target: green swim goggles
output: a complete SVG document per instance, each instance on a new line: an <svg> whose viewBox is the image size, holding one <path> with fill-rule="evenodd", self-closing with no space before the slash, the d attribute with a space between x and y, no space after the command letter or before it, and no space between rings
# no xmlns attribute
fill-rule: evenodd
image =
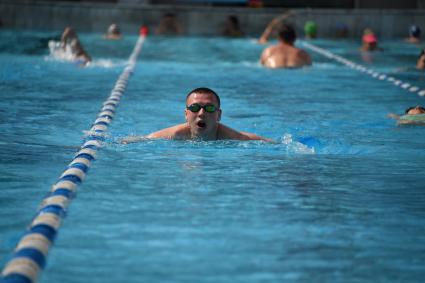
<svg viewBox="0 0 425 283"><path fill-rule="evenodd" d="M203 106L197 103L195 103L186 107L186 109L190 110L190 111L195 113L201 111L199 110L203 109L208 113L214 113L218 109L215 105L209 104Z"/></svg>

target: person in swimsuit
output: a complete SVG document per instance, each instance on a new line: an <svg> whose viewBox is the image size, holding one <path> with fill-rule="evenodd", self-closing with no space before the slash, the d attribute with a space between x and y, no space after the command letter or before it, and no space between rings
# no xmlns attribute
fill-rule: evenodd
<svg viewBox="0 0 425 283"><path fill-rule="evenodd" d="M362 45L360 48L361 51L383 51L383 49L378 47L378 40L375 34L372 29L368 28L366 28L363 32L362 41Z"/></svg>
<svg viewBox="0 0 425 283"><path fill-rule="evenodd" d="M305 51L294 46L296 39L296 35L295 31L292 26L287 24L283 24L278 33L279 43L268 47L262 52L260 59L261 64L266 67L271 68L296 68L306 66L312 65L312 60L309 54Z"/></svg>
<svg viewBox="0 0 425 283"><path fill-rule="evenodd" d="M92 60L88 53L86 52L81 44L79 39L75 30L69 27L67 27L64 31L61 38L61 46L65 51L68 47L70 49L74 56L74 61L81 66L85 66L89 64Z"/></svg>
<svg viewBox="0 0 425 283"><path fill-rule="evenodd" d="M156 34L161 35L179 35L183 33L183 29L177 19L176 15L173 13L168 13L164 14L159 25L156 29Z"/></svg>
<svg viewBox="0 0 425 283"><path fill-rule="evenodd" d="M224 36L231 37L240 37L244 36L244 34L240 28L239 21L238 17L234 15L230 15L229 17L228 15L226 22L225 27L222 33Z"/></svg>
<svg viewBox="0 0 425 283"><path fill-rule="evenodd" d="M132 136L124 138L121 142L126 144L140 141L148 139L164 139L187 140L202 140L206 141L213 140L260 140L270 142L274 141L261 137L255 134L244 132L240 132L220 123L222 112L220 108L220 97L211 89L202 87L193 90L186 96L185 123L180 124L154 132L146 136Z"/></svg>
<svg viewBox="0 0 425 283"><path fill-rule="evenodd" d="M120 38L122 37L120 29L117 24L111 24L108 29L105 35L104 36L105 39L114 40L122 39Z"/></svg>
<svg viewBox="0 0 425 283"><path fill-rule="evenodd" d="M419 26L413 25L412 25L409 29L409 37L405 39L406 42L416 44L420 43L421 28L420 30Z"/></svg>
<svg viewBox="0 0 425 283"><path fill-rule="evenodd" d="M307 21L304 26L304 34L306 39L315 39L317 36L317 25L312 21Z"/></svg>
<svg viewBox="0 0 425 283"><path fill-rule="evenodd" d="M392 113L388 114L388 117L397 120L397 125L425 125L425 108L422 106L418 105L416 106L410 107L406 109L404 115L400 115Z"/></svg>

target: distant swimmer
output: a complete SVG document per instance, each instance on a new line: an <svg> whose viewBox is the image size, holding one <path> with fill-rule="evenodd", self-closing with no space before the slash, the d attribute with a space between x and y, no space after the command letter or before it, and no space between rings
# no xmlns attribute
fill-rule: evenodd
<svg viewBox="0 0 425 283"><path fill-rule="evenodd" d="M227 17L225 27L222 33L222 35L229 37L240 37L244 36L244 34L243 32L240 28L239 21L238 17L234 15L231 15Z"/></svg>
<svg viewBox="0 0 425 283"><path fill-rule="evenodd" d="M421 30L418 25L413 25L409 27L409 37L404 40L409 43L413 43L415 44L420 43L420 40Z"/></svg>
<svg viewBox="0 0 425 283"><path fill-rule="evenodd" d="M392 113L388 114L388 118L392 118L397 120L397 125L425 125L425 108L421 106L417 105L418 106L410 107L405 110L405 111L404 115L399 115Z"/></svg>
<svg viewBox="0 0 425 283"><path fill-rule="evenodd" d="M317 25L312 21L307 21L304 26L304 34L306 39L315 39L317 36Z"/></svg>
<svg viewBox="0 0 425 283"><path fill-rule="evenodd" d="M187 140L202 140L206 141L211 140L260 140L270 142L274 141L264 138L254 134L245 132L240 132L230 128L219 122L221 118L222 111L220 108L220 98L214 91L208 88L198 88L191 91L186 98L186 104L185 115L186 123L177 125L155 132L143 137L139 136L132 136L124 138L121 143L129 143L138 142L147 139L164 139Z"/></svg>
<svg viewBox="0 0 425 283"><path fill-rule="evenodd" d="M305 51L294 46L296 39L296 35L295 31L292 26L287 24L283 24L278 33L279 43L268 47L262 52L260 59L261 64L269 68L296 68L310 65L312 64L312 60L309 54Z"/></svg>
<svg viewBox="0 0 425 283"><path fill-rule="evenodd" d="M74 62L81 66L85 66L89 64L92 60L91 58L82 46L75 30L69 27L67 27L64 31L61 38L61 46L64 51L68 49L70 50L73 56L73 58L72 58Z"/></svg>
<svg viewBox="0 0 425 283"><path fill-rule="evenodd" d="M116 24L114 23L109 26L107 31L105 35L104 36L105 39L116 40L121 39L122 35L119 26Z"/></svg>
<svg viewBox="0 0 425 283"><path fill-rule="evenodd" d="M183 33L183 29L177 19L177 16L173 13L168 13L164 14L157 28L156 29L156 34L161 35L179 35Z"/></svg>
<svg viewBox="0 0 425 283"><path fill-rule="evenodd" d="M368 28L366 28L363 32L362 41L362 45L360 48L361 51L383 51L383 49L378 47L378 40L375 34L372 29Z"/></svg>

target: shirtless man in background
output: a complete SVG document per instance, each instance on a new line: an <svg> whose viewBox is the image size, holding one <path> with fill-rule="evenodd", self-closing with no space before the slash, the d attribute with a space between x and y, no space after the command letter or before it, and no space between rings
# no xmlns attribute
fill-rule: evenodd
<svg viewBox="0 0 425 283"><path fill-rule="evenodd" d="M311 65L312 61L310 55L305 51L298 48L293 45L296 39L296 35L295 31L292 26L287 24L283 24L279 30L278 35L279 43L268 47L262 52L260 59L261 64L269 68L296 68Z"/></svg>

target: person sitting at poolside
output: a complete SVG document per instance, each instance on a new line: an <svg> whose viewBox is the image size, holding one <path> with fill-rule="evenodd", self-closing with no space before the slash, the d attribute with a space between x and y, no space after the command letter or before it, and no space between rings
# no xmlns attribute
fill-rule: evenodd
<svg viewBox="0 0 425 283"><path fill-rule="evenodd" d="M69 27L67 27L64 31L61 38L61 47L62 47L64 51L68 48L70 49L74 57L74 61L79 65L81 66L85 66L89 63L90 63L92 59L84 49L82 46L75 30Z"/></svg>
<svg viewBox="0 0 425 283"><path fill-rule="evenodd" d="M423 49L420 54L417 61L416 68L419 70L425 70L425 49Z"/></svg>
<svg viewBox="0 0 425 283"><path fill-rule="evenodd" d="M397 125L404 125L408 124L413 125L425 125L425 108L421 106L417 105L417 106L407 108L405 111L404 115L399 115L392 113L388 114L388 118L392 118L397 120Z"/></svg>
<svg viewBox="0 0 425 283"><path fill-rule="evenodd" d="M220 108L220 97L211 89L202 87L193 90L186 96L186 104L185 115L186 123L177 125L152 133L144 137L136 136L131 136L123 139L121 143L129 143L141 141L147 139L165 139L188 140L261 140L271 142L273 141L254 134L245 132L240 132L230 128L219 122L221 118L222 112Z"/></svg>
<svg viewBox="0 0 425 283"><path fill-rule="evenodd" d="M419 27L415 25L411 25L409 29L409 37L404 40L409 43L413 43L415 44L420 43L420 39L421 31Z"/></svg>
<svg viewBox="0 0 425 283"><path fill-rule="evenodd" d="M122 36L121 33L120 29L116 23L110 25L105 35L104 36L105 39L116 40L121 39Z"/></svg>
<svg viewBox="0 0 425 283"><path fill-rule="evenodd" d="M292 26L284 23L278 33L279 43L275 45L267 47L262 53L260 59L261 64L269 68L295 68L313 64L310 55L305 51L295 47L294 43L296 39L296 35L295 31Z"/></svg>
<svg viewBox="0 0 425 283"><path fill-rule="evenodd" d="M228 16L226 22L225 27L222 34L225 36L230 37L242 37L244 34L240 28L239 24L239 20L237 16L233 15L229 15L231 16Z"/></svg>
<svg viewBox="0 0 425 283"><path fill-rule="evenodd" d="M383 49L378 47L378 42L377 38L372 29L368 28L366 28L363 33L362 40L362 45L360 49L362 51L374 51L378 50L382 51Z"/></svg>
<svg viewBox="0 0 425 283"><path fill-rule="evenodd" d="M156 29L156 34L163 35L178 35L183 33L183 29L182 28L177 20L176 15L173 13L166 13L163 17L159 25Z"/></svg>

